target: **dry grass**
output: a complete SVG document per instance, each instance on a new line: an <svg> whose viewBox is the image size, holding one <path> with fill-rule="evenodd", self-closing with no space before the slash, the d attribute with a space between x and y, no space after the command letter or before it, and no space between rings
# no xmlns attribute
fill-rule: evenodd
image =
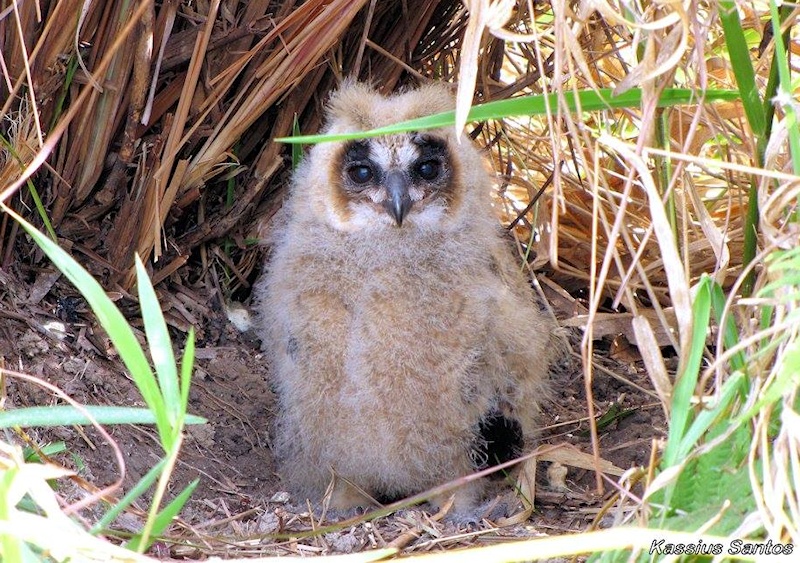
<svg viewBox="0 0 800 563"><path fill-rule="evenodd" d="M565 327L586 327L581 347L588 396L592 391L594 346L603 335L624 336L643 345L643 361L667 413L676 370L658 349L687 350L691 328L691 288L705 272L729 291L740 284L745 210L751 181L758 185L761 220L760 256L798 245L797 226L790 218L799 194L782 128L775 132L763 168L756 167L755 142L739 102L660 109L653 103L662 87L735 88L716 13L717 5L650 4L640 13L621 13L613 3L519 1L502 22L469 20L463 6L455 0L384 2L362 0L146 2L64 0L2 4L0 9L1 137L10 144L0 152L0 200L39 224L50 221L62 246L76 255L109 290L126 296L133 283L133 255L143 256L165 295L191 295L189 280L201 279L223 302L246 295L259 261L251 241L280 205L289 165L289 149L268 140L291 134L295 117L304 133L319 128L321 102L344 75L370 80L386 91L420 80L462 80L458 103L491 101L529 93L566 92L601 87L644 89L644 107L576 115L560 102L546 116L512 119L466 127L491 154L499 177L498 210L541 277L543 291ZM753 457L776 462L779 477L757 494L768 536L798 541L795 489L785 483L797 463L797 438L788 422L777 443L753 442ZM5 213L0 218L0 268L24 274L41 266L41 257ZM204 319L207 305L194 298L167 298L167 322L182 331ZM708 384L697 395L715 395L728 373L720 345L709 346ZM185 556L214 553L239 556L259 552L241 544L231 551L200 533L205 548L175 552ZM741 5L745 30L763 36L765 7ZM401 517L387 537L437 529L436 522L407 524ZM753 54L759 85L765 84L772 46ZM755 317L754 303L731 298L730 308L741 320ZM789 304L775 326L793 335L798 327ZM759 358L767 381L783 349ZM759 338L755 329L742 332L743 347ZM488 2L473 1L473 13L489 14ZM766 428L771 412L758 416L758 429ZM43 217L35 215L36 197L42 197ZM620 522L636 512L628 506L620 511ZM769 275L758 260L761 287ZM588 401L588 417L595 418L593 401ZM795 34L790 50L799 50Z"/></svg>

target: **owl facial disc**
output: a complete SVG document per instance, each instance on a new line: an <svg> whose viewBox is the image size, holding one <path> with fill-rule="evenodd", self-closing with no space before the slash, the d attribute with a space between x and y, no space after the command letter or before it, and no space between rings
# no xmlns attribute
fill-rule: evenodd
<svg viewBox="0 0 800 563"><path fill-rule="evenodd" d="M455 168L446 136L441 134L411 132L348 142L340 145L334 154L331 178L333 215L345 230L354 230L368 226L384 228L417 228L423 224L434 225L446 211L456 210L462 185L456 180Z"/></svg>

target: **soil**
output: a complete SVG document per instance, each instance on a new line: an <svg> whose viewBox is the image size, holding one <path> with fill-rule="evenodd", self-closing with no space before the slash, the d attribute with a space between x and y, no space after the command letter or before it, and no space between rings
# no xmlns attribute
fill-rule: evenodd
<svg viewBox="0 0 800 563"><path fill-rule="evenodd" d="M441 549L510 537L528 537L587 529L614 488L606 486L606 494L596 494L594 472L567 466L566 480L548 478L544 462L538 472L536 510L529 520L502 529L485 522L464 532L427 514L424 507L404 510L376 521L351 524L344 529L300 540L282 541L266 534L319 527L314 515L285 493L275 472L267 433L275 406L258 340L234 328L213 290L195 289L194 298L205 304L201 313L189 311L198 322L197 357L188 411L206 418L209 424L189 427L169 492L174 495L198 476L201 482L181 514L181 522L170 531L171 542L155 544L156 554L198 558L209 554L235 556L295 553L306 555L357 551L394 544L410 551ZM25 276L0 272L0 367L41 378L82 404L143 405L141 397L92 316L64 279L44 270ZM610 371L596 370L593 388L596 414L604 414L616 405L624 415L600 432L600 456L622 469L649 464L653 439L665 436L664 416L656 399L635 387L652 388L635 351L613 357L612 347L598 343L597 361ZM566 360L554 374L554 396L544 415L543 444L570 443L585 453L593 451L586 423L587 410L583 377L578 360ZM32 443L66 442L66 451L53 459L75 470L84 482L99 488L111 484L121 476L111 448L94 428L26 429ZM116 426L108 429L124 455L125 473L120 497L163 455L152 427ZM4 378L5 409L62 402L48 389L13 376ZM74 501L89 485L74 482L59 485L66 502ZM135 511L118 521L118 526L135 529L140 520ZM161 289L161 303L175 303L174 298ZM182 342L186 333L174 329L175 340ZM53 323L63 323L63 333L52 330Z"/></svg>

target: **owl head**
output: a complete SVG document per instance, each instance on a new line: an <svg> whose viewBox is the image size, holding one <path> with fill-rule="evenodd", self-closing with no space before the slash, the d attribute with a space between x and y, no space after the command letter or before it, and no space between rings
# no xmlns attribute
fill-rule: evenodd
<svg viewBox="0 0 800 563"><path fill-rule="evenodd" d="M411 229L454 226L463 218L470 199L487 197L491 183L480 156L467 138L459 142L451 128L447 128L315 145L295 177L295 190L305 191L303 199L311 202L310 211L335 229L349 232L369 229ZM349 133L363 131L450 110L454 107L453 98L445 85L431 85L385 97L362 83L347 83L329 100L325 133Z"/></svg>

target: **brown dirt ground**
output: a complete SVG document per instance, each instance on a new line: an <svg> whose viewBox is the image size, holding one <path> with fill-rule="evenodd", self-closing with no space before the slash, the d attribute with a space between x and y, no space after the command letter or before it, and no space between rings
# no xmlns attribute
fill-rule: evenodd
<svg viewBox="0 0 800 563"><path fill-rule="evenodd" d="M544 468L538 471L536 511L528 522L502 529L486 524L461 535L453 526L432 521L422 509L410 509L373 522L350 525L343 530L297 541L275 539L266 535L278 531L309 529L313 523L307 511L287 501L273 467L268 431L274 405L265 364L256 340L234 329L212 291L193 295L208 303L198 331L197 359L190 399L190 412L208 418L207 426L191 426L170 488L174 495L195 477L201 477L200 485L182 513L182 522L169 533L178 543L155 544L156 554L199 558L209 554L235 556L299 553L306 555L355 551L389 545L393 540L404 545L406 552L435 550L512 538L580 531L588 527L605 499L594 492L594 473L569 467L565 489L556 490L547 480ZM0 273L0 359L10 369L33 375L61 388L72 398L86 404L142 405L137 390L79 299L66 282L42 270L27 276ZM594 384L596 412L603 414L613 402L632 412L601 433L601 456L624 469L649 463L652 439L665 436L663 414L653 399L623 381L598 370ZM585 423L574 422L586 417L585 391L579 364L574 360L554 375L554 400L545 411L544 443L570 442L586 453L592 450ZM101 487L113 482L120 476L112 452L95 429L61 428L28 432L31 439L40 444L63 439L69 448L56 460L75 469L85 481ZM126 426L109 428L126 458L125 491L159 459L160 449L152 428ZM652 389L637 353L614 353L600 341L597 361L621 377L647 389ZM6 408L55 404L53 394L37 385L7 377L3 390ZM67 336L60 340L43 326L59 317L66 324ZM121 527L135 528L139 519L133 512L117 522ZM81 492L69 483L60 489L67 499ZM161 291L162 303L175 301Z"/></svg>

